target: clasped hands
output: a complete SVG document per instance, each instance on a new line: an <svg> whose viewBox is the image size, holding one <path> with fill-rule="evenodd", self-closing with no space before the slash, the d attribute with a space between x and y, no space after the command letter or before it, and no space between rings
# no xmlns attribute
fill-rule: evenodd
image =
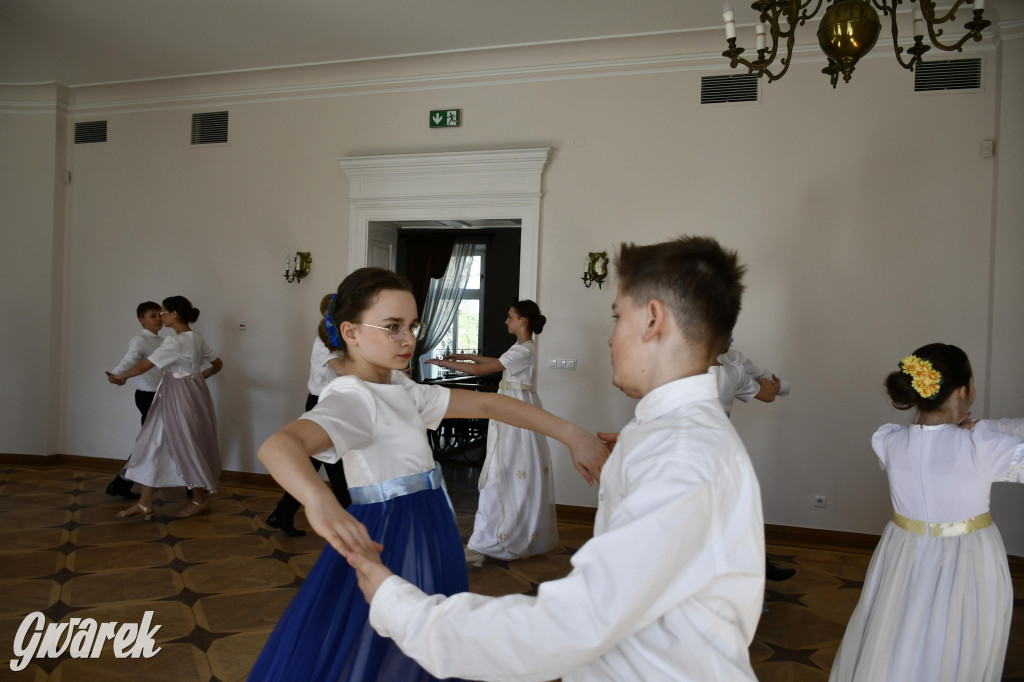
<svg viewBox="0 0 1024 682"><path fill-rule="evenodd" d="M105 372L108 382L120 386L126 385L127 380L119 377L108 371Z"/></svg>

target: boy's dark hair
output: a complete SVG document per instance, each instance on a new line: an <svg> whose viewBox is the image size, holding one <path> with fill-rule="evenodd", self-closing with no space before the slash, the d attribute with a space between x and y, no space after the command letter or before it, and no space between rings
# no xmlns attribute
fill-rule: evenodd
<svg viewBox="0 0 1024 682"><path fill-rule="evenodd" d="M738 318L744 286L741 281L746 268L739 263L736 251L724 249L713 237L685 236L678 239L658 244L640 246L630 243L621 244L616 264L621 291L632 299L635 304L643 305L652 300L658 300L670 310L686 339L709 349L718 349L725 343Z"/></svg>
<svg viewBox="0 0 1024 682"><path fill-rule="evenodd" d="M161 308L160 304L152 301L144 301L137 306L137 318L141 318L148 312L152 310L159 312Z"/></svg>
<svg viewBox="0 0 1024 682"><path fill-rule="evenodd" d="M957 346L941 343L931 343L916 349L913 355L932 364L933 369L937 370L941 376L940 391L930 398L922 397L913 386L913 377L901 368L887 375L885 385L887 392L894 407L899 410L905 410L916 407L920 412L932 412L940 410L952 392L960 388L969 386L973 373L972 366L966 353Z"/></svg>
<svg viewBox="0 0 1024 682"><path fill-rule="evenodd" d="M405 277L385 268L375 267L365 267L352 272L340 283L333 308L330 312L332 322L335 328L346 321L355 323L361 321L362 313L376 302L381 290L397 290L412 293L412 286ZM326 317L319 322L318 334L328 349L346 351L346 345L339 335L333 341L325 323Z"/></svg>

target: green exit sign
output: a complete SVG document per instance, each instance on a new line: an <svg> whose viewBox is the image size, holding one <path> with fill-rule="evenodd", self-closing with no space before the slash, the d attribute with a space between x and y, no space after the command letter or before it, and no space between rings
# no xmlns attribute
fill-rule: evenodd
<svg viewBox="0 0 1024 682"><path fill-rule="evenodd" d="M430 111L430 128L438 128L457 127L461 126L462 118L461 113L461 109L448 109L444 110L434 110Z"/></svg>

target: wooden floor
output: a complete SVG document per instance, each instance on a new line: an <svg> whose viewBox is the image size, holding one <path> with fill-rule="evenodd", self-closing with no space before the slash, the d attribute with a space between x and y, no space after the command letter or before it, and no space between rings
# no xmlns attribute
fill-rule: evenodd
<svg viewBox="0 0 1024 682"><path fill-rule="evenodd" d="M214 498L212 515L178 520L174 515L187 504L183 489L164 490L158 500L158 518L151 522L112 518L126 503L103 493L111 473L58 466L0 466L0 658L0 680L135 680L180 682L244 679L268 634L311 567L324 543L316 535L290 539L262 523L280 495L276 488L223 486ZM769 544L769 551L776 563L798 569L792 580L767 584L768 613L763 616L750 651L755 670L761 682L826 680L846 622L856 602L870 556L869 550ZM41 610L49 620L94 617L97 621L140 622L145 611L153 611L161 653L150 659L116 659L107 651L97 659L35 660L25 671L14 673L5 662L12 657L16 631L27 614ZM590 524L559 521L562 547L542 557L509 563L491 560L470 573L470 590L485 594L535 593L539 583L566 574L571 554L591 536ZM1003 680L1024 680L1024 578L1016 576L1014 623ZM460 468L445 472L464 538L470 533L475 502L474 470ZM297 525L308 528L301 513Z"/></svg>

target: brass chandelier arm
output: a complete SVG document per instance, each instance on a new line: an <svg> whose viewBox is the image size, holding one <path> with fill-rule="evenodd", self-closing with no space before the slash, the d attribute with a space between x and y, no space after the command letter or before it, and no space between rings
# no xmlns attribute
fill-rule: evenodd
<svg viewBox="0 0 1024 682"><path fill-rule="evenodd" d="M921 38L915 36L915 44L905 51L912 56L907 62L903 56L904 48L900 47L898 37L898 24L895 6L890 7L887 0L872 0L873 4L886 15L890 17L894 51L898 62L903 68L913 71L915 67L923 61L922 55L929 50L930 46L924 45ZM902 0L896 0L897 4Z"/></svg>
<svg viewBox="0 0 1024 682"><path fill-rule="evenodd" d="M753 9L760 11L759 21L767 24L771 40L770 48L757 51L758 57L752 60L741 57L744 49L736 46L736 38L728 39L729 48L721 54L730 59L731 68L741 65L748 69L748 73L767 76L769 83L784 76L790 65L792 52L795 40L795 30L797 25L801 25L818 11L824 0L807 0L803 3L798 0L759 0L752 5ZM780 60L781 70L774 74L769 67L775 62L776 58ZM785 38L786 44L785 58L779 55L780 40ZM816 3L815 10L809 14L805 10L812 2ZM780 20L784 16L789 29L780 28Z"/></svg>
<svg viewBox="0 0 1024 682"><path fill-rule="evenodd" d="M968 0L957 0L954 4L944 16L936 16L935 10L936 6L934 1L930 0L919 0L922 13L929 24L942 24L955 19L955 13L961 5L965 4Z"/></svg>

